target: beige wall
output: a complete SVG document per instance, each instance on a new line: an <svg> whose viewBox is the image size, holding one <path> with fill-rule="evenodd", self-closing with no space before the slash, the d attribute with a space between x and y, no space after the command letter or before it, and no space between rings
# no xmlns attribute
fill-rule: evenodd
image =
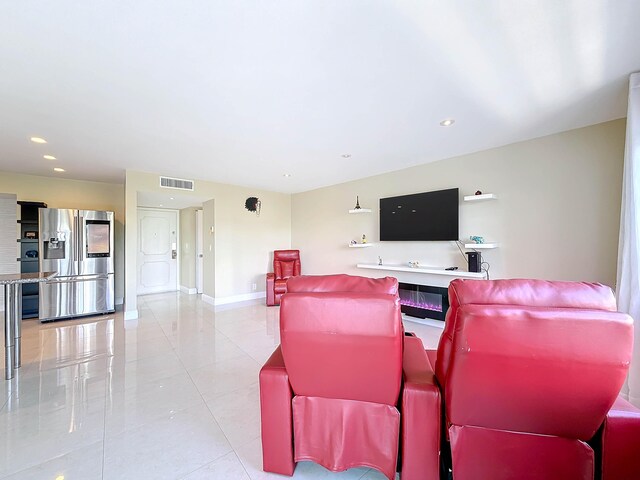
<svg viewBox="0 0 640 480"><path fill-rule="evenodd" d="M180 286L190 290L196 288L196 274L195 270L196 256L196 211L199 209L195 207L180 209L180 242L181 246L180 251Z"/></svg>
<svg viewBox="0 0 640 480"><path fill-rule="evenodd" d="M43 201L51 208L67 208L114 211L115 215L115 296L117 302L121 302L124 294L124 190L122 185L98 182L83 181L49 177L0 172L0 192L17 194L17 200L26 201Z"/></svg>
<svg viewBox="0 0 640 480"><path fill-rule="evenodd" d="M216 279L215 270L215 254L216 250L215 245L215 200L210 200L203 203L203 290L203 294L211 297L215 297L215 283Z"/></svg>
<svg viewBox="0 0 640 480"><path fill-rule="evenodd" d="M441 277L357 269L355 263L376 263L378 255L387 263L404 263L415 259L423 265L467 267L454 242L383 242L364 249L347 249L348 242L365 234L370 241L378 242L378 201L382 197L459 187L461 196L473 194L477 190L500 195L498 200L479 203L460 202L460 236L481 235L488 241L498 241L501 247L482 254L489 263L491 278L527 277L566 280L598 281L613 286L615 282L625 128L624 119L601 124L433 163L294 195L292 199L292 247L301 249L303 273L317 274L338 272L374 276L393 275L402 280L436 284L449 283ZM356 194L360 199L360 205L374 210L371 214L348 215L347 211L355 206Z"/></svg>
<svg viewBox="0 0 640 480"><path fill-rule="evenodd" d="M214 282L207 279L211 273L205 266L203 294L215 298L216 303L265 294L264 277L269 268L271 254L274 249L289 248L291 240L291 195L231 185L195 180L195 192L180 192L181 196L191 195L201 203L203 198L214 200L212 214L208 215L207 203L204 204L205 251L211 243L214 254ZM125 185L126 225L126 282L125 293L126 317L130 318L137 314L136 286L137 192L168 193L172 191L159 188L159 178L157 174L143 172L127 171ZM258 196L262 201L262 209L260 217L245 210L244 203L248 196ZM211 216L214 222L213 240L207 238ZM251 287L254 283L258 286L255 292Z"/></svg>

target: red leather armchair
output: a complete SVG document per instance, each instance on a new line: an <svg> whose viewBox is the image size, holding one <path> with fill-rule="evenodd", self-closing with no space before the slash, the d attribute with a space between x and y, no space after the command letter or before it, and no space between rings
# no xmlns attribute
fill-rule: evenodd
<svg viewBox="0 0 640 480"><path fill-rule="evenodd" d="M297 461L311 460L335 472L358 466L373 467L392 480L397 469L399 444L402 454L400 465L403 480L438 478L440 434L440 395L422 343L417 337L405 336L402 325L396 278L373 279L344 275L312 277L300 276L290 278L286 294L282 298L280 317L281 344L260 371L260 388L263 464L264 471L292 475Z"/></svg>
<svg viewBox="0 0 640 480"><path fill-rule="evenodd" d="M457 480L546 479L640 479L640 413L627 403L616 399L627 373L631 354L633 331L631 318L616 311L615 299L609 287L597 284L519 280L473 281L454 279L449 288L450 305L443 334L438 347L435 372L444 396L446 435L450 443L453 478ZM427 352L432 360L436 352Z"/></svg>
<svg viewBox="0 0 640 480"><path fill-rule="evenodd" d="M280 299L287 290L287 282L290 277L301 275L301 267L299 250L274 250L273 273L267 273L266 282L267 306L271 306L280 305Z"/></svg>

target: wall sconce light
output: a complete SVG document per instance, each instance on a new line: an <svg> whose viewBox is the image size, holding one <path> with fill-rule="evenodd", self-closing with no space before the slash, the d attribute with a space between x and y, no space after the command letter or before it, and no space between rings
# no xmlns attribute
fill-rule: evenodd
<svg viewBox="0 0 640 480"><path fill-rule="evenodd" d="M258 217L260 215L261 205L261 201L256 197L248 197L245 202L245 207L248 211L253 212L255 212Z"/></svg>

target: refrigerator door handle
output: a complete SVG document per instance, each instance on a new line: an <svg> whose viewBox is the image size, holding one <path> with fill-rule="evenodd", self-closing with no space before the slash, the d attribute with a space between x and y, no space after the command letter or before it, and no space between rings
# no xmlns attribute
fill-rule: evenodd
<svg viewBox="0 0 640 480"><path fill-rule="evenodd" d="M78 233L78 220L77 216L74 211L73 225L73 229L72 233L73 239L73 259L76 263L78 260L78 251L77 247ZM76 264L76 269L77 269L77 265ZM77 274L77 270L76 271Z"/></svg>
<svg viewBox="0 0 640 480"><path fill-rule="evenodd" d="M93 275L85 275L70 277L55 277L45 282L49 284L60 283L71 283L76 282L91 281L107 279L109 278L109 274L97 274Z"/></svg>
<svg viewBox="0 0 640 480"><path fill-rule="evenodd" d="M84 243L84 219L82 216L78 216L78 226L77 230L78 234L78 240L77 244L78 248L78 261L81 262L84 260L85 255L84 248L85 248Z"/></svg>

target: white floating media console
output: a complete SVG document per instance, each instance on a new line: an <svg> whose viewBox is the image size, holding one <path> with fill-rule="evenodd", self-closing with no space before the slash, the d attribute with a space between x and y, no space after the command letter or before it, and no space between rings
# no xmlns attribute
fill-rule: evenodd
<svg viewBox="0 0 640 480"><path fill-rule="evenodd" d="M425 274L432 274L463 278L485 279L485 274L483 273L468 272L460 270L446 270L445 268L433 267L410 267L405 265L389 264L377 265L379 264L356 264L357 269L358 268L380 270L395 271Z"/></svg>

